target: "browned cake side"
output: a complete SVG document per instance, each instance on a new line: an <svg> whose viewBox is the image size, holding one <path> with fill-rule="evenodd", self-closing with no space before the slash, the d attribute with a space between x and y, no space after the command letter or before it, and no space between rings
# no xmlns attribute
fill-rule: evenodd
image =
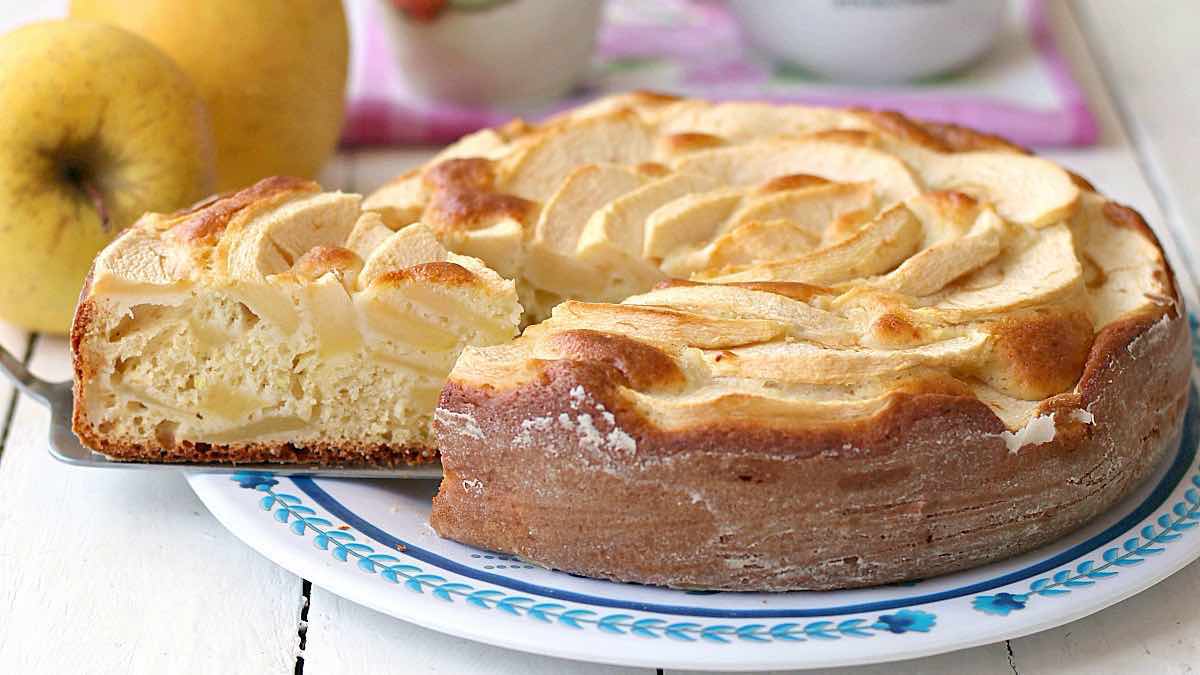
<svg viewBox="0 0 1200 675"><path fill-rule="evenodd" d="M845 424L788 424L720 418L708 426L665 434L627 407L616 388L632 379L622 372L623 355L546 363L536 381L516 390L447 386L437 423L445 475L430 521L441 535L482 548L511 553L547 566L589 576L660 585L731 590L829 589L873 585L952 572L1024 552L1059 538L1105 510L1150 473L1181 426L1189 377L1190 341L1185 320L1170 311L1122 320L1098 334L1078 390L1046 400L1042 411L1090 409L1095 425L1059 423L1055 440L1012 453L998 435L1005 427L987 407L973 397L921 390L899 393L881 413ZM522 436L522 420L590 414L602 436L620 429L636 442L636 455L623 454L616 446L583 444L572 430L549 425L532 445L503 443ZM476 427L465 433L457 415L469 415ZM579 386L588 394L582 401L570 395Z"/></svg>

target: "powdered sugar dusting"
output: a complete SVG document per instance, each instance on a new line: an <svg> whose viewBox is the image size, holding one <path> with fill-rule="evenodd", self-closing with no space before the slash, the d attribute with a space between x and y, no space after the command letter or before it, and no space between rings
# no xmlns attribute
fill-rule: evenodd
<svg viewBox="0 0 1200 675"><path fill-rule="evenodd" d="M446 429L482 441L485 437L474 416L467 413L456 412L441 408L437 408L434 412L434 418Z"/></svg>
<svg viewBox="0 0 1200 675"><path fill-rule="evenodd" d="M1094 425L1095 421L1094 415L1089 411L1085 409L1076 409L1071 411L1070 417L1075 420L1087 425Z"/></svg>
<svg viewBox="0 0 1200 675"><path fill-rule="evenodd" d="M582 385L577 385L571 389L568 394L570 401L570 407L574 410L578 410L581 404L590 398L586 392Z"/></svg>
<svg viewBox="0 0 1200 675"><path fill-rule="evenodd" d="M605 437L608 446L613 449L622 451L627 454L631 455L635 453L637 448L635 439L623 430L618 427L611 430Z"/></svg>
<svg viewBox="0 0 1200 675"><path fill-rule="evenodd" d="M554 418L548 417L544 417L530 418L522 421L520 430L517 435L513 437L512 444L515 447L530 447L533 442L533 435L545 432L554 424Z"/></svg>
<svg viewBox="0 0 1200 675"><path fill-rule="evenodd" d="M617 426L615 416L601 404L596 403L581 385L577 385L568 392L569 407L575 412L590 407L600 414L597 418L588 412L560 413L556 416L533 417L522 421L518 432L512 439L513 447L530 447L534 445L538 436L546 434L555 427L576 437L582 448L594 452L605 450L631 456L636 453L637 443L631 435Z"/></svg>
<svg viewBox="0 0 1200 675"><path fill-rule="evenodd" d="M1168 325L1172 320L1169 315L1164 314L1156 323L1143 333L1132 340L1127 346L1128 353L1135 359L1140 357L1156 345L1166 339L1169 334L1167 330Z"/></svg>

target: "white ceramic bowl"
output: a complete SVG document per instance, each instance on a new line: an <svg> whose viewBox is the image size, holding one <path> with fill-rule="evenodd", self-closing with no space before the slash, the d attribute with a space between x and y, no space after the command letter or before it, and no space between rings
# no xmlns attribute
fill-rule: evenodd
<svg viewBox="0 0 1200 675"><path fill-rule="evenodd" d="M1004 22L1006 0L729 0L748 41L771 58L793 64L833 79L862 82L897 82L935 75L961 67L982 55L991 46Z"/></svg>
<svg viewBox="0 0 1200 675"><path fill-rule="evenodd" d="M568 92L588 72L603 7L602 0L512 0L474 11L445 11L429 22L414 21L385 1L384 15L388 17L394 54L402 81L412 95L425 100L472 105L491 104L531 104L554 99Z"/></svg>

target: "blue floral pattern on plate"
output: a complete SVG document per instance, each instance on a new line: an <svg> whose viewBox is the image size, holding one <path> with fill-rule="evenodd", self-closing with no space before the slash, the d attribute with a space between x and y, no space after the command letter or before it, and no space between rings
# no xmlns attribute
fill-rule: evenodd
<svg viewBox="0 0 1200 675"><path fill-rule="evenodd" d="M312 534L314 547L329 551L334 558L343 562L354 562L361 571L378 575L386 581L446 602L464 601L467 605L486 610L497 610L511 615L579 630L589 627L610 634L692 642L701 641L726 644L734 641L767 643L871 637L880 634L928 633L936 626L936 614L921 610L905 609L877 616L875 620L859 617L838 621L823 620L804 623L747 624L743 625L711 624L621 613L603 614L595 611L554 602L538 602L535 598L510 594L497 588L477 588L470 584L449 580L397 555L379 552L375 547L361 542L352 532L335 527L332 521L319 515L298 496L273 489L279 483L268 474L257 472L238 472L230 478L242 488L265 493L259 500L259 506L296 535Z"/></svg>
<svg viewBox="0 0 1200 675"><path fill-rule="evenodd" d="M1051 597L1069 594L1072 590L1093 586L1097 581L1116 576L1121 568L1135 566L1144 562L1146 557L1162 553L1167 545L1177 540L1186 532L1200 525L1200 471L1190 477L1192 486L1183 493L1183 498L1138 531L1136 536L1126 538L1120 545L1104 549L1099 560L1089 559L1076 563L1073 568L1062 569L1047 577L1041 577L1031 582L1027 593L1015 594L1004 592L991 595L980 595L973 598L972 606L979 611L996 616L1006 616L1015 611L1025 609L1029 601L1035 597Z"/></svg>

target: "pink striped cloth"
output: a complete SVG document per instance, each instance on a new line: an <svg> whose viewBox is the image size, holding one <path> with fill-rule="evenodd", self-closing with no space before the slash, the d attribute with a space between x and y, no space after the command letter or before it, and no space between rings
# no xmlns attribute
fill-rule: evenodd
<svg viewBox="0 0 1200 675"><path fill-rule="evenodd" d="M977 66L955 76L902 87L865 88L833 84L759 61L744 45L735 20L721 2L691 0L658 0L650 13L639 0L608 0L591 76L572 97L525 116L536 118L601 95L635 88L655 90L716 100L762 100L836 106L860 106L896 110L924 119L963 124L1032 146L1086 146L1096 142L1099 130L1084 93L1060 51L1045 0L1027 0L1013 3L1010 19L994 51ZM386 23L376 12L393 11L383 3L348 2L354 44L350 92L343 143L347 145L443 144L481 128L502 123L513 116L513 111L431 103L407 99L392 59Z"/></svg>

